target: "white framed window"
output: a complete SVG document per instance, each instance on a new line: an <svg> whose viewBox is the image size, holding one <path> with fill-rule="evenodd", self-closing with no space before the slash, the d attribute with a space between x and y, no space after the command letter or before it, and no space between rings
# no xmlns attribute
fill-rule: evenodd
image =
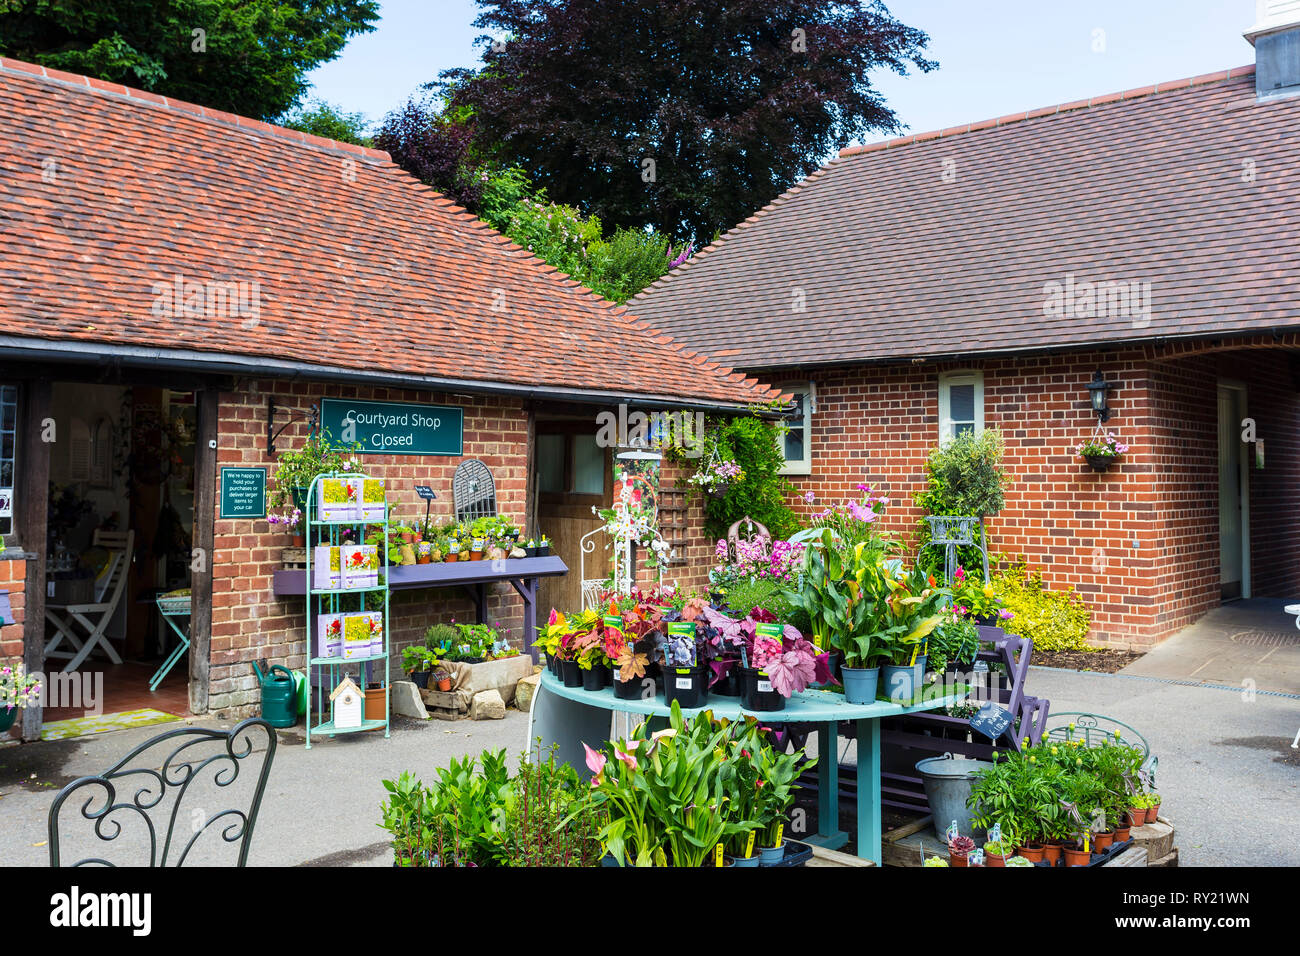
<svg viewBox="0 0 1300 956"><path fill-rule="evenodd" d="M786 463L779 473L786 475L811 475L812 445L811 419L816 407L814 382L806 381L777 384L780 391L791 395L795 401L797 410L794 417L786 419L787 431L781 436L782 450Z"/></svg>
<svg viewBox="0 0 1300 956"><path fill-rule="evenodd" d="M939 438L941 443L957 435L969 432L978 434L984 430L984 404L983 373L977 370L945 372L939 376Z"/></svg>

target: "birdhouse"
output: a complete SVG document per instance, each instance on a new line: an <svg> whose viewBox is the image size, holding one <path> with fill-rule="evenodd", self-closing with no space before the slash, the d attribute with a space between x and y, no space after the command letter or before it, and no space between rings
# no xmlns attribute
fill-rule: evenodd
<svg viewBox="0 0 1300 956"><path fill-rule="evenodd" d="M333 708L333 724L336 729L361 728L363 719L364 696L361 690L349 677L345 677L331 693L330 698Z"/></svg>

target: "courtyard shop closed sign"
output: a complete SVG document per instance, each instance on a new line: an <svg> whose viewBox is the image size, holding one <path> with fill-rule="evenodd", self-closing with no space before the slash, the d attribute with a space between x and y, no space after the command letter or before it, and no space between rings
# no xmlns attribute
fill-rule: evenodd
<svg viewBox="0 0 1300 956"><path fill-rule="evenodd" d="M463 412L461 408L418 404L326 399L322 401L321 422L333 441L347 443L360 442L363 452L415 455L461 455L463 450Z"/></svg>

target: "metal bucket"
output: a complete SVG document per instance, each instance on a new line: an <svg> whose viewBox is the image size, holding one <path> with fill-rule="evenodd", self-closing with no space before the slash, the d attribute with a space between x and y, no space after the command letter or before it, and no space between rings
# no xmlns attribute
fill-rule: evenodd
<svg viewBox="0 0 1300 956"><path fill-rule="evenodd" d="M990 762L976 760L947 753L941 756L923 759L914 766L921 776L933 818L935 832L942 838L952 822L956 821L959 833L973 838L980 845L985 831L975 832L971 822L972 811L966 805L974 784L974 772L994 766Z"/></svg>

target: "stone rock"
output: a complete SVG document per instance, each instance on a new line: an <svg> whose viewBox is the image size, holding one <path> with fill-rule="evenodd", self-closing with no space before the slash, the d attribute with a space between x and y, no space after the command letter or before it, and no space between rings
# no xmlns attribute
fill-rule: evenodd
<svg viewBox="0 0 1300 956"><path fill-rule="evenodd" d="M391 701L393 710L396 714L426 720L430 717L424 705L420 690L412 681L394 681L391 686Z"/></svg>
<svg viewBox="0 0 1300 956"><path fill-rule="evenodd" d="M496 689L489 689L478 693L473 698L470 705L469 715L472 720L504 719L506 715L505 703Z"/></svg>
<svg viewBox="0 0 1300 956"><path fill-rule="evenodd" d="M516 686L514 703L517 709L526 713L530 711L532 702L540 681L540 674L534 674L520 680Z"/></svg>
<svg viewBox="0 0 1300 956"><path fill-rule="evenodd" d="M522 548L516 547L509 553L509 557L517 559L526 557L526 551Z"/></svg>

